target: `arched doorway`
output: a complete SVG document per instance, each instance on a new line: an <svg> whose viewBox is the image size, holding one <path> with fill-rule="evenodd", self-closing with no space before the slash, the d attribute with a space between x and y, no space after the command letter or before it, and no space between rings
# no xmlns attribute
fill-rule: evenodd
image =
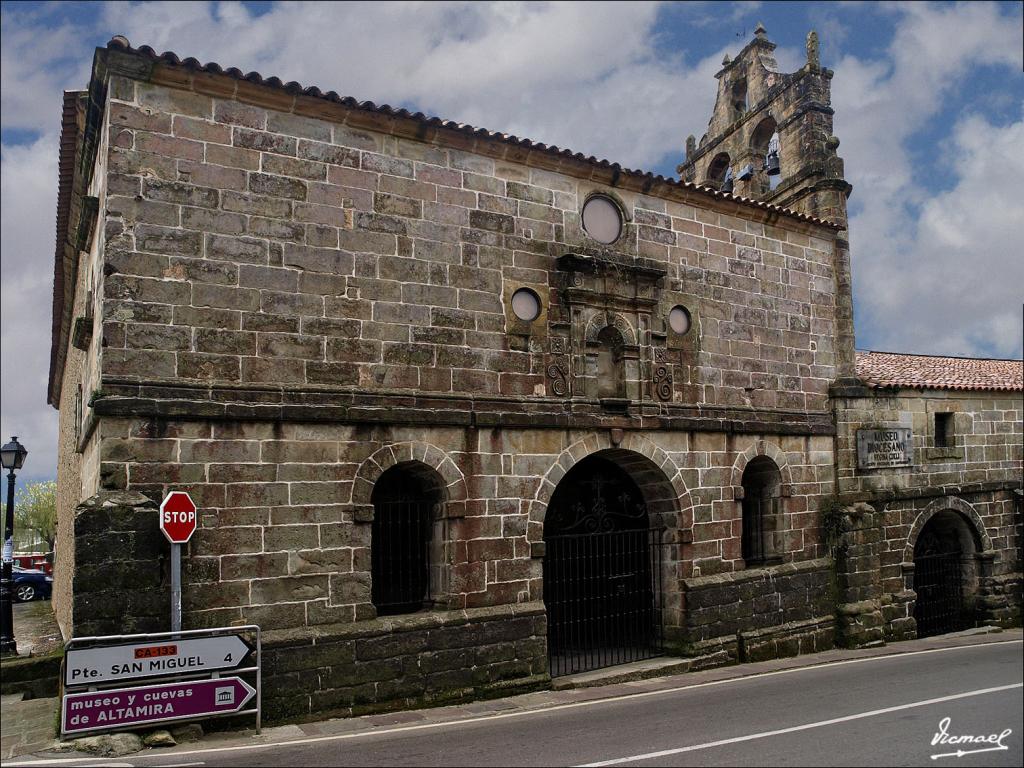
<svg viewBox="0 0 1024 768"><path fill-rule="evenodd" d="M552 676L570 674L656 656L662 647L661 594L662 562L662 527L653 527L644 493L632 475L608 454L594 454L578 462L560 481L551 498L544 523L544 598L548 616L549 669Z"/></svg>
<svg viewBox="0 0 1024 768"><path fill-rule="evenodd" d="M962 630L974 624L968 597L973 592L976 579L975 559L976 545L971 531L958 514L950 510L944 510L932 516L921 531L914 546L914 589L917 595L914 612L918 637L926 637Z"/></svg>

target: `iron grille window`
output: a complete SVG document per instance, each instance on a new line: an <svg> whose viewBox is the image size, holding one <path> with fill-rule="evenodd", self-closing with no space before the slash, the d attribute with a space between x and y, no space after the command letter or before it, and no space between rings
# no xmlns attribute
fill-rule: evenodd
<svg viewBox="0 0 1024 768"><path fill-rule="evenodd" d="M770 498L743 499L743 526L742 555L747 564L763 563L776 555L773 543L774 523L776 519L779 500Z"/></svg>
<svg viewBox="0 0 1024 768"><path fill-rule="evenodd" d="M423 608L429 596L431 531L434 507L438 501L438 494L424 474L398 465L384 473L377 482L373 494L374 516L371 532L371 599L379 615L391 615L414 612Z"/></svg>
<svg viewBox="0 0 1024 768"><path fill-rule="evenodd" d="M743 474L742 530L741 553L746 565L761 564L775 560L781 555L780 539L782 534L780 493L781 487L781 478L778 468L772 460L760 456L749 464Z"/></svg>

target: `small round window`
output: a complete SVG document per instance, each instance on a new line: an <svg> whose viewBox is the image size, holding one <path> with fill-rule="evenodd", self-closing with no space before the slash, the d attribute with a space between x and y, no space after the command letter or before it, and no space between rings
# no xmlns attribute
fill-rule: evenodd
<svg viewBox="0 0 1024 768"><path fill-rule="evenodd" d="M539 297L533 290L526 288L520 288L513 293L511 303L513 314L522 321L531 322L537 319L540 314L541 304Z"/></svg>
<svg viewBox="0 0 1024 768"><path fill-rule="evenodd" d="M584 205L582 213L583 227L590 237L604 244L610 244L614 242L620 237L622 230L622 215L618 206L608 197L599 195L589 198Z"/></svg>
<svg viewBox="0 0 1024 768"><path fill-rule="evenodd" d="M690 330L691 324L691 319L689 311L681 305L677 305L670 310L669 317L669 324L673 332L680 335L684 335Z"/></svg>

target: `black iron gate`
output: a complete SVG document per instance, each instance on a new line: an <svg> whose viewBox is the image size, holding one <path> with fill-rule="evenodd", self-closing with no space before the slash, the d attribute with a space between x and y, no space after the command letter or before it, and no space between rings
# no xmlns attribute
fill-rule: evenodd
<svg viewBox="0 0 1024 768"><path fill-rule="evenodd" d="M614 531L553 536L546 539L544 586L548 620L549 669L552 676L571 674L657 656L662 650L661 584L662 562L662 529L634 529Z"/></svg>
<svg viewBox="0 0 1024 768"><path fill-rule="evenodd" d="M917 595L914 614L917 625L918 637L925 637L957 631L968 628L969 618L965 609L962 556L958 553L940 553L915 556L914 587Z"/></svg>

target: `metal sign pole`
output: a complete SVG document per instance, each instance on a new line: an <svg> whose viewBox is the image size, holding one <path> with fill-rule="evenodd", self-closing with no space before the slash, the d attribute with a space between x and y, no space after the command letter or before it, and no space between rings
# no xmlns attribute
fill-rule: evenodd
<svg viewBox="0 0 1024 768"><path fill-rule="evenodd" d="M171 543L171 632L181 632L182 601L181 592L181 544Z"/></svg>

